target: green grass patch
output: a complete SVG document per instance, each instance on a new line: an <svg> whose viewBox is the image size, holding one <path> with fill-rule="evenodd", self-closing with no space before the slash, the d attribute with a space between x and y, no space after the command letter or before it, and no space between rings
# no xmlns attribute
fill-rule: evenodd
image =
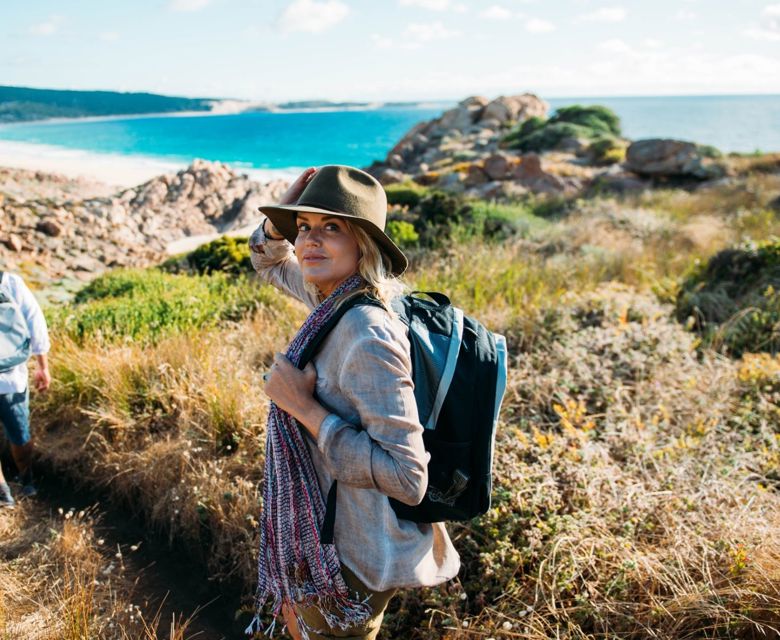
<svg viewBox="0 0 780 640"><path fill-rule="evenodd" d="M429 189L412 181L388 185L384 187L389 205L404 206L409 208L413 208L417 206L422 198L429 194Z"/></svg>
<svg viewBox="0 0 780 640"><path fill-rule="evenodd" d="M504 204L483 201L476 201L471 205L469 216L477 233L487 238L497 238L501 239L512 235L526 237L549 226L549 222L543 218L535 215L533 207L530 203Z"/></svg>
<svg viewBox="0 0 780 640"><path fill-rule="evenodd" d="M153 343L166 336L218 325L227 321L237 321L249 315L263 305L272 305L279 295L269 286L264 286L248 276L232 277L222 273L203 275L169 274L158 269L116 270L98 278L78 292L73 304L51 310L50 321L54 330L64 333L80 344L89 339L110 343L124 341L140 341Z"/></svg>

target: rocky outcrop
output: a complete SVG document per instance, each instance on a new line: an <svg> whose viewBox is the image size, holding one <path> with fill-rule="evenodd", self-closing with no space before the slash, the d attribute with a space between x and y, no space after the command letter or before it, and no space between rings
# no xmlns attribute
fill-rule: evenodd
<svg viewBox="0 0 780 640"><path fill-rule="evenodd" d="M159 176L137 187L121 191L110 196L79 199L41 198L22 200L8 196L0 202L0 261L7 270L32 263L52 280L68 277L87 279L108 268L122 266L142 266L162 261L169 243L188 236L219 233L252 225L258 218L257 205L277 201L287 186L281 179L262 186L222 164L196 160L190 167L175 174Z"/></svg>
<svg viewBox="0 0 780 640"><path fill-rule="evenodd" d="M725 173L723 167L706 157L699 146L691 142L669 139L644 139L633 143L627 148L625 167L630 171L642 176L657 178L664 177L670 177L693 178L705 180L719 177Z"/></svg>
<svg viewBox="0 0 780 640"><path fill-rule="evenodd" d="M501 148L501 140L512 128L530 118L546 116L549 106L532 93L512 96L501 96L492 100L479 96L469 97L437 118L414 126L389 152L385 161L366 169L386 185L412 179L422 184L481 198L515 198L528 192L562 195L570 195L580 191L601 168L582 169L583 160L570 153L563 164L577 163L576 176L567 170L558 175L554 167L562 161L545 159L546 170L539 155Z"/></svg>
<svg viewBox="0 0 780 640"><path fill-rule="evenodd" d="M549 105L531 93L507 97L502 96L492 100L479 96L469 97L437 118L414 126L389 152L385 161L371 168L372 173L386 182L393 178L398 178L398 174L417 175L453 161L483 159L498 151L500 137L508 128L532 116L544 116L549 109Z"/></svg>

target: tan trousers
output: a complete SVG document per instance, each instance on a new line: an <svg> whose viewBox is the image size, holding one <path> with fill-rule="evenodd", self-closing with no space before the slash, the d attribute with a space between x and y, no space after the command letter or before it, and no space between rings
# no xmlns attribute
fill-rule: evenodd
<svg viewBox="0 0 780 640"><path fill-rule="evenodd" d="M360 600L369 597L368 602L372 611L372 616L364 625L343 630L339 629L329 629L322 615L314 608L296 608L299 614L311 630L309 634L310 640L328 640L332 639L347 640L375 640L380 629L386 607L397 590L393 589L381 592L374 592L369 589L346 567L342 565L342 575L350 590L357 593Z"/></svg>

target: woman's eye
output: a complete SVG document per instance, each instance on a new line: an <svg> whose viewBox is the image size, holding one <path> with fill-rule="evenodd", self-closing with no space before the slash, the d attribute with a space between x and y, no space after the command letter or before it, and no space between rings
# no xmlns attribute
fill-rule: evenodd
<svg viewBox="0 0 780 640"><path fill-rule="evenodd" d="M299 223L297 227L298 231L308 231L309 227L308 224L304 223Z"/></svg>
<svg viewBox="0 0 780 640"><path fill-rule="evenodd" d="M339 231L340 229L337 224L333 223L329 223L325 226L326 230L333 231Z"/></svg>

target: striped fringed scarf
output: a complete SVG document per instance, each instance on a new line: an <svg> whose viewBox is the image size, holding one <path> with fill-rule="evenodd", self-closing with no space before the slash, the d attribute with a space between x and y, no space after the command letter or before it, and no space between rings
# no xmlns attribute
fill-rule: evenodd
<svg viewBox="0 0 780 640"><path fill-rule="evenodd" d="M334 544L321 544L320 531L325 516L325 504L310 454L299 426L294 419L271 402L267 430L260 550L258 564L258 589L256 599L257 615L246 631L249 635L261 630L259 614L262 606L271 598L274 617L280 614L283 604L293 608L293 603L317 608L331 628L346 628L366 622L372 613L368 604L352 598L340 572L340 562ZM355 275L345 281L310 314L288 347L287 356L296 367L304 349L333 314L338 298L363 285L361 276ZM308 638L308 628L296 612L296 618L303 638ZM264 632L270 636L276 624L275 619Z"/></svg>

